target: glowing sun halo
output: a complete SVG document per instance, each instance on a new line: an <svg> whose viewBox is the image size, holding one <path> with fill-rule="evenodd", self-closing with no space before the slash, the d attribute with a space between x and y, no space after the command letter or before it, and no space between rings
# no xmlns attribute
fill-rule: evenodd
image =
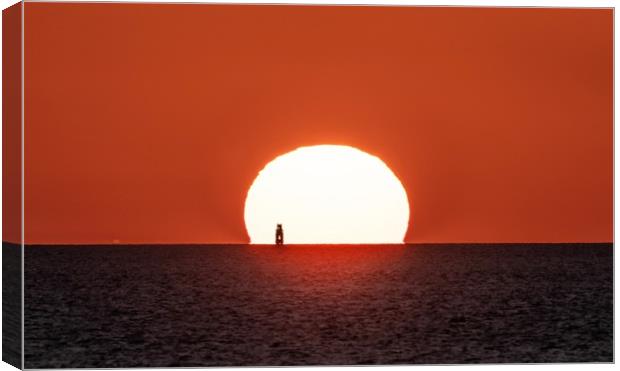
<svg viewBox="0 0 620 371"><path fill-rule="evenodd" d="M291 244L382 243L402 243L408 226L409 216L409 205L406 192L395 174L378 158L352 147L337 145L320 145L308 147L302 147L274 159L263 168L249 189L245 205L245 222L252 244L274 244L276 224L282 224L284 228L284 241Z"/></svg>

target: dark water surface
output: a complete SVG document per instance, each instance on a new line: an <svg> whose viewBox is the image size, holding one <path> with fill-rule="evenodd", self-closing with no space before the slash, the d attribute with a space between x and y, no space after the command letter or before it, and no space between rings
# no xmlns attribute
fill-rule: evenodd
<svg viewBox="0 0 620 371"><path fill-rule="evenodd" d="M613 257L611 244L585 244L577 245L450 245L261 247L257 246L173 246L25 247L25 364L26 368L170 366L396 364L536 362L612 362Z"/></svg>

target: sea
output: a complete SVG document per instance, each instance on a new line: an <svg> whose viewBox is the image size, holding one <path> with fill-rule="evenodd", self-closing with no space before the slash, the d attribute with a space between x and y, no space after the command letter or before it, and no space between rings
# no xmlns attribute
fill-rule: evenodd
<svg viewBox="0 0 620 371"><path fill-rule="evenodd" d="M613 362L613 244L408 244L404 245L305 245L301 246L212 245L25 246L24 348L26 368L91 368L338 365L556 363L587 362Z"/></svg>

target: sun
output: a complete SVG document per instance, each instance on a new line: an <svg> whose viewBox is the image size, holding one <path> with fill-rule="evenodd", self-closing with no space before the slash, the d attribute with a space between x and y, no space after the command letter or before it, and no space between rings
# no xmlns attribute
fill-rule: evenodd
<svg viewBox="0 0 620 371"><path fill-rule="evenodd" d="M318 145L299 148L274 159L261 170L248 191L244 213L245 223L252 244L274 244L277 224L283 224L285 244L365 244L402 243L409 224L409 203L405 189L397 177L381 159L353 147L340 145Z"/></svg>

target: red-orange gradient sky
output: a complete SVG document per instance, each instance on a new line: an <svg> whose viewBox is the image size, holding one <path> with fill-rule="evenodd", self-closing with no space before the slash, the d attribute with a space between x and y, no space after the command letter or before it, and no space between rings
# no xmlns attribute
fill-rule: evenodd
<svg viewBox="0 0 620 371"><path fill-rule="evenodd" d="M248 242L242 214L246 193L258 171L275 156L302 146L318 144L347 144L379 156L392 168L406 188L412 208L407 242L611 241L613 236L612 9L555 9L186 5L25 3L25 234L27 243L191 242L218 243Z"/></svg>

